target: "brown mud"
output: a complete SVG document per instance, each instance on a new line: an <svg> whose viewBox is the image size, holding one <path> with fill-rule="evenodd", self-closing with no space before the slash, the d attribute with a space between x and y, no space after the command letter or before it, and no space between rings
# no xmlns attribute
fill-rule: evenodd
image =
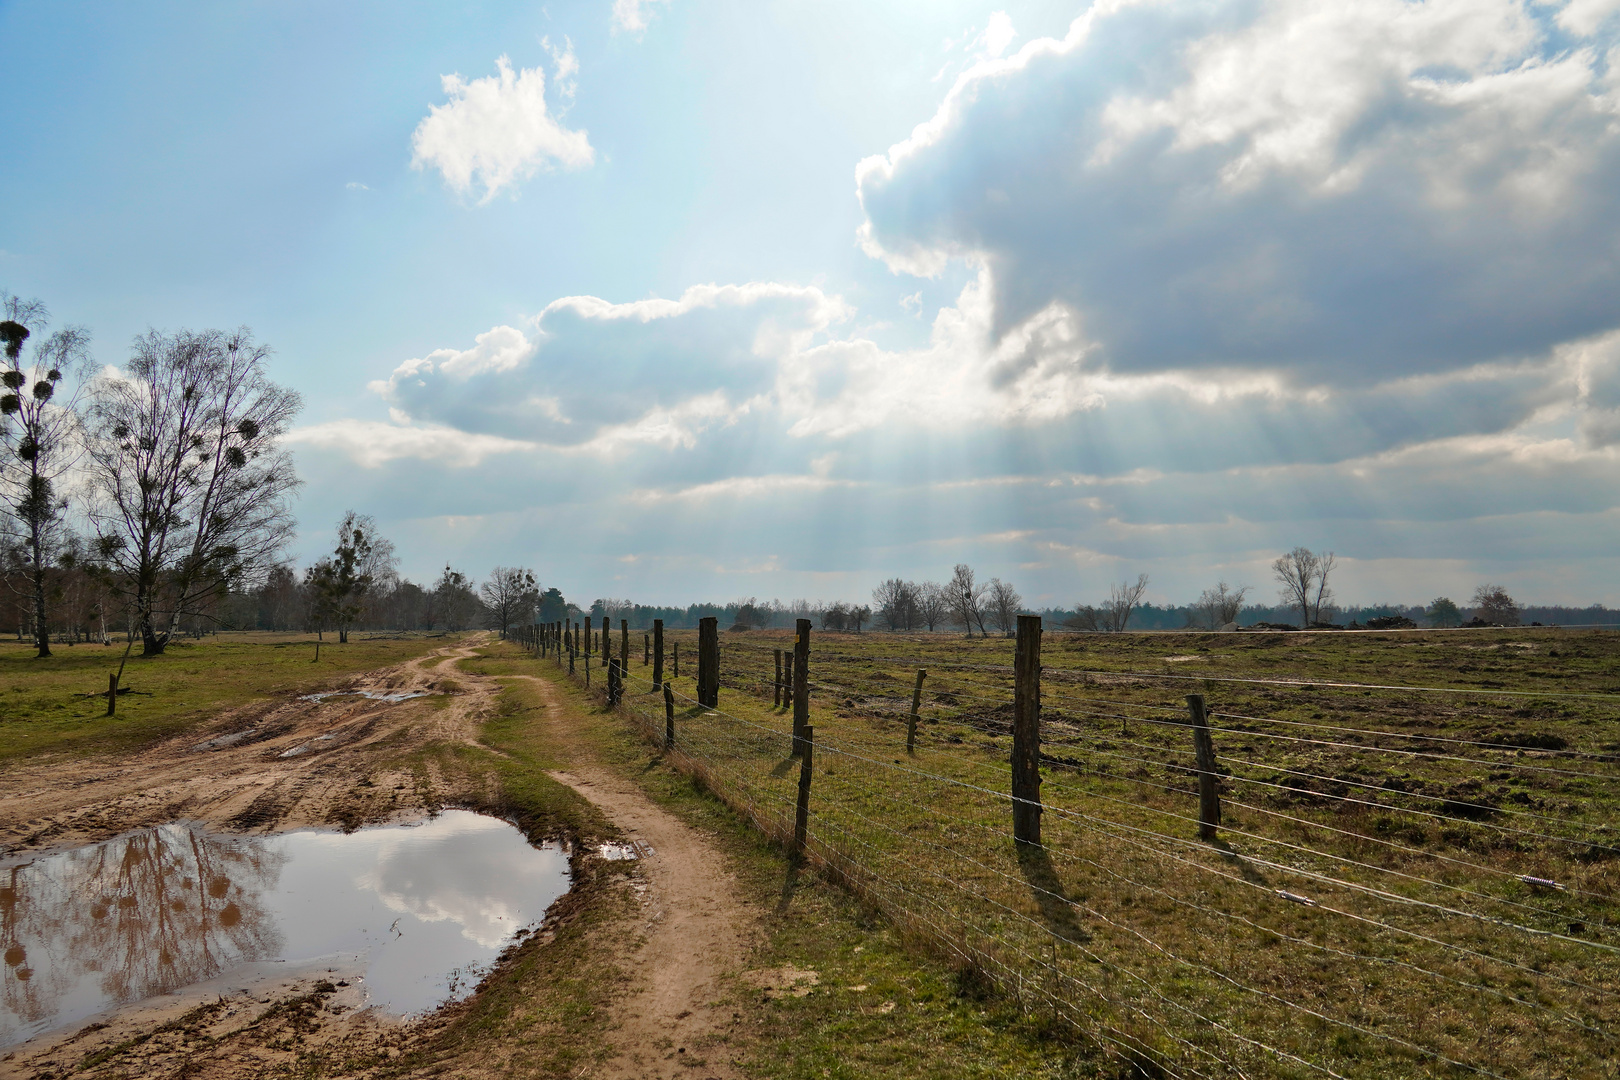
<svg viewBox="0 0 1620 1080"><path fill-rule="evenodd" d="M429 694L397 703L350 696L309 701L292 694L252 704L128 758L32 758L0 773L0 843L11 856L100 841L126 831L179 819L252 834L315 827L347 828L430 813L448 805L494 807L501 799L489 774L445 774L423 750L447 743L477 744L481 723L494 714L501 681L455 668L481 644L476 638L327 689ZM717 847L602 766L580 729L580 718L546 680L525 676L537 684L545 705L537 722L555 758L569 767L552 775L594 803L633 843L641 858L627 885L636 894L637 922L600 934L600 945L627 976L612 993L609 1050L577 1076L610 1079L675 1076L734 1080L742 1042L735 1015L723 1005L757 937L762 913L743 901ZM364 1008L354 971L283 968L235 973L95 1018L94 1022L40 1036L0 1055L0 1077L266 1077L302 1073L318 1062L320 1075L381 1077L433 1072L476 1078L506 1072L504 1048L493 1046L452 1063L424 1051L477 1001L453 1004L426 1017L405 1021ZM508 952L545 948L561 919L572 919L591 898L577 891L554 905L546 928Z"/></svg>

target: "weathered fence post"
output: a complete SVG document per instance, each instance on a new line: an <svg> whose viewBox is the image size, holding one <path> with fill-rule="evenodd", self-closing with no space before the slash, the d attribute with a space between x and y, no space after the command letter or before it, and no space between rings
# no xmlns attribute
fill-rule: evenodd
<svg viewBox="0 0 1620 1080"><path fill-rule="evenodd" d="M777 648L774 652L775 673L773 687L773 705L779 708L782 704L783 676L782 672L783 662L783 650Z"/></svg>
<svg viewBox="0 0 1620 1080"><path fill-rule="evenodd" d="M663 670L664 650L663 635L663 619L655 619L653 623L653 669L652 678L654 690L662 689L664 685Z"/></svg>
<svg viewBox="0 0 1620 1080"><path fill-rule="evenodd" d="M584 627L585 639L585 646L583 658L583 667L585 675L585 687L590 687L592 640L595 635L591 622L587 620Z"/></svg>
<svg viewBox="0 0 1620 1080"><path fill-rule="evenodd" d="M1199 801L1199 837L1207 841L1216 839L1221 817L1216 756L1207 722L1205 699L1200 693L1186 696L1192 726L1198 775Z"/></svg>
<svg viewBox="0 0 1620 1080"><path fill-rule="evenodd" d="M1015 673L1015 715L1013 723L1012 775L1013 827L1015 842L1041 846L1041 816L1039 755L1040 741L1040 654L1042 623L1040 616L1019 615L1017 622Z"/></svg>
<svg viewBox="0 0 1620 1080"><path fill-rule="evenodd" d="M617 705L622 684L620 675L621 661L616 657L609 656L607 674L607 686L606 693L608 706L613 707Z"/></svg>
<svg viewBox="0 0 1620 1080"><path fill-rule="evenodd" d="M666 683L662 685L665 709L665 749L673 748L675 740L675 705L672 687Z"/></svg>
<svg viewBox="0 0 1620 1080"><path fill-rule="evenodd" d="M568 666L568 674L572 677L575 673L575 659L577 648L577 629L570 629L564 632L567 638Z"/></svg>
<svg viewBox="0 0 1620 1080"><path fill-rule="evenodd" d="M806 738L810 727L807 665L810 641L811 623L809 619L798 619L796 623L796 634L794 643L792 669L792 682L794 749L796 754L800 749L799 739Z"/></svg>
<svg viewBox="0 0 1620 1080"><path fill-rule="evenodd" d="M801 765L796 806L792 856L795 861L803 861L807 842L809 801L811 789L813 761L813 727L806 725L795 737L795 751L800 757Z"/></svg>
<svg viewBox="0 0 1620 1080"><path fill-rule="evenodd" d="M108 700L106 715L111 716L115 715L116 700L118 685L118 674L109 672L109 686L107 694Z"/></svg>
<svg viewBox="0 0 1620 1080"><path fill-rule="evenodd" d="M628 632L628 619L621 619L620 654L621 681L628 676L629 639Z"/></svg>
<svg viewBox="0 0 1620 1080"><path fill-rule="evenodd" d="M907 753L914 753L916 734L919 716L920 703L923 684L927 673L925 669L919 669L917 673L907 730Z"/></svg>
<svg viewBox="0 0 1620 1080"><path fill-rule="evenodd" d="M604 615L602 619L601 639L600 640L602 660L602 666L607 667L613 651L612 646L611 621L610 617Z"/></svg>
<svg viewBox="0 0 1620 1080"><path fill-rule="evenodd" d="M719 678L719 651L717 617L706 617L699 620L699 652L697 686L697 698L701 706L712 709L717 707Z"/></svg>
<svg viewBox="0 0 1620 1080"><path fill-rule="evenodd" d="M644 632L644 651L643 666L649 666L651 662L651 637L650 633Z"/></svg>

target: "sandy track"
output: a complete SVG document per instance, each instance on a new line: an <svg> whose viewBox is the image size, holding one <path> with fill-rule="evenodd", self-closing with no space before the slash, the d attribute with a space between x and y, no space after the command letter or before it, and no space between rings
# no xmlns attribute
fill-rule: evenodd
<svg viewBox="0 0 1620 1080"><path fill-rule="evenodd" d="M442 793L424 789L418 778L378 767L382 757L398 758L401 750L435 741L472 741L495 687L474 686L443 701L425 697L394 703L340 696L316 704L291 693L249 705L135 756L119 760L63 758L31 761L0 774L0 853L85 843L133 829L182 818L240 830L271 831L306 826L354 826L399 812L435 807ZM450 646L397 666L352 677L340 689L434 693L451 675L458 684L473 682L450 665L473 653L477 641Z"/></svg>
<svg viewBox="0 0 1620 1080"><path fill-rule="evenodd" d="M602 767L573 727L578 721L545 679L523 676L537 684L544 700L548 739L573 763L571 769L550 774L598 806L639 848L646 889L643 895L646 914L642 938L630 957L635 985L615 1009L615 1058L592 1076L608 1080L695 1076L734 1080L741 1077L730 1042L735 1016L724 1003L730 979L741 973L759 932L762 913L743 899L722 855L705 836L652 803L639 788Z"/></svg>

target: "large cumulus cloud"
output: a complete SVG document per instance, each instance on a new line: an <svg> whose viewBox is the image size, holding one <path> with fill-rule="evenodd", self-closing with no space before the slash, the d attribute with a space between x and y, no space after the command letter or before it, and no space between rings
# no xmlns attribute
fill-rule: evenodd
<svg viewBox="0 0 1620 1080"><path fill-rule="evenodd" d="M978 261L991 270L998 333L1055 308L1069 312L1101 364L1131 372L1221 366L1280 367L1308 380L1348 384L1532 353L1620 325L1620 53L1612 4L1541 5L1522 0L1371 0L1350 4L1118 2L1096 4L1062 39L1032 42L1012 57L983 62L961 78L932 120L858 170L866 249L904 271L931 275L953 257Z"/></svg>

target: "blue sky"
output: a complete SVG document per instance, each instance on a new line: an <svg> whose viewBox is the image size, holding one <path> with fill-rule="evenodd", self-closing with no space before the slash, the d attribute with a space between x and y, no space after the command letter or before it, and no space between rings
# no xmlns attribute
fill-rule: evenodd
<svg viewBox="0 0 1620 1080"><path fill-rule="evenodd" d="M882 576L943 577L958 560L1011 580L1034 605L1098 601L1113 581L1149 572L1158 601L1187 600L1220 578L1271 595L1266 564L1296 543L1338 552L1341 598L1422 600L1499 581L1525 601L1620 602L1620 0L1312 3L598 2L571 4L0 4L0 37L13 45L0 72L0 288L46 300L58 321L90 326L99 362L118 366L141 330L248 324L276 349L274 376L306 396L295 445L302 476L300 561L320 553L344 509L373 513L397 543L408 575L521 563L575 598L863 597Z"/></svg>

